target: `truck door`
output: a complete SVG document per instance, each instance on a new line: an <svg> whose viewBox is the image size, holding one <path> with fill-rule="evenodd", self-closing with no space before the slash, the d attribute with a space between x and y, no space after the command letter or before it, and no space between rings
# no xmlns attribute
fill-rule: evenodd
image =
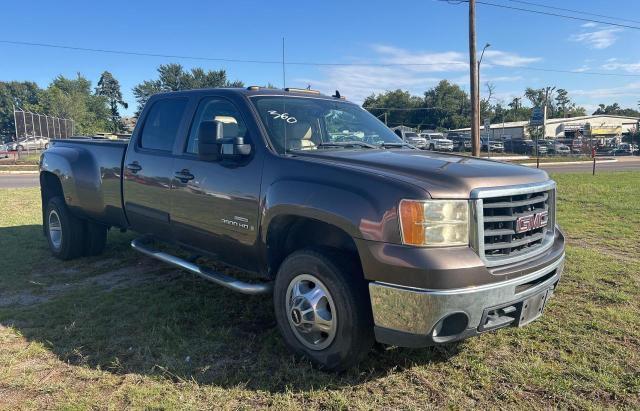
<svg viewBox="0 0 640 411"><path fill-rule="evenodd" d="M177 136L186 121L182 119L189 99L180 97L153 99L151 105L142 119L142 125L136 131L127 150L124 163L124 170L123 193L126 213L129 223L135 231L142 233L150 233L164 239L170 239L171 204L170 199L171 184L173 177L173 150Z"/></svg>
<svg viewBox="0 0 640 411"><path fill-rule="evenodd" d="M250 133L247 128L247 123L234 103L222 97L206 96L199 101L188 135L181 148L181 153L176 155L173 167L173 181L171 218L171 227L175 239L183 244L206 252L229 264L253 271L256 267L254 247L258 238L258 224L260 187L262 171L262 154L255 146L257 129L255 125ZM245 143L252 144L252 155L236 160L205 161L198 158L198 132L201 121L222 121L224 137L245 137Z"/></svg>

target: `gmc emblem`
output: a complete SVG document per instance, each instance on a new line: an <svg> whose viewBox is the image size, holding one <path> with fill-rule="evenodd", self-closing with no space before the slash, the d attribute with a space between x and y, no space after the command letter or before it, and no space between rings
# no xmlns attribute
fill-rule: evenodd
<svg viewBox="0 0 640 411"><path fill-rule="evenodd" d="M545 227L548 223L548 211L543 211L541 212L520 217L516 221L515 229L516 233L520 233L530 231L538 228Z"/></svg>

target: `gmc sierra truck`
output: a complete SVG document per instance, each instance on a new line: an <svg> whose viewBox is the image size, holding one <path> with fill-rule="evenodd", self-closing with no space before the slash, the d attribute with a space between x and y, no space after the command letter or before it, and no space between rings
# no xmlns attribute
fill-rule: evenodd
<svg viewBox="0 0 640 411"><path fill-rule="evenodd" d="M352 366L365 356L375 342L414 348L447 343L508 326L523 326L538 318L559 282L564 262L564 238L555 221L556 186L544 171L511 164L455 155L422 151L405 142L364 109L341 98L308 90L251 88L195 90L153 95L145 106L129 142L82 138L53 141L39 161L44 232L53 255L64 260L103 252L108 228L131 230L141 235L130 244L138 252L188 271L235 291L248 294L272 293L278 327L287 346L323 369L339 371ZM231 277L206 266L198 256L206 257L254 275Z"/></svg>

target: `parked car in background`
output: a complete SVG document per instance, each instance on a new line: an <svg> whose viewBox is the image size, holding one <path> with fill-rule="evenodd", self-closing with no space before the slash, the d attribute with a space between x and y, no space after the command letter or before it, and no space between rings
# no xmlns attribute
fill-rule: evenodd
<svg viewBox="0 0 640 411"><path fill-rule="evenodd" d="M452 136L448 136L447 138L452 141L453 145L453 151L464 152L471 151L472 147L471 139L469 136L459 135Z"/></svg>
<svg viewBox="0 0 640 411"><path fill-rule="evenodd" d="M547 145L548 151L549 153L559 155L570 155L571 153L571 149L566 145L562 143L554 142L549 142Z"/></svg>
<svg viewBox="0 0 640 411"><path fill-rule="evenodd" d="M506 140L503 142L505 151L511 153L527 155L532 155L535 151L535 143L530 140L513 139L511 140Z"/></svg>
<svg viewBox="0 0 640 411"><path fill-rule="evenodd" d="M425 138L420 136L416 133L412 132L408 132L404 133L404 140L408 143L413 145L418 148L423 149L425 149L427 145L427 142Z"/></svg>
<svg viewBox="0 0 640 411"><path fill-rule="evenodd" d="M505 151L503 142L497 140L493 140L484 138L481 138L481 150L483 151L487 151L501 153Z"/></svg>
<svg viewBox="0 0 640 411"><path fill-rule="evenodd" d="M537 155L543 156L548 154L549 153L549 149L547 143L544 141L539 141L537 144ZM536 154L535 150L534 152L534 156Z"/></svg>
<svg viewBox="0 0 640 411"><path fill-rule="evenodd" d="M396 128L392 128L393 132L404 141L418 148L422 149L426 149L426 139L420 136L416 133L411 131L404 130L401 126Z"/></svg>
<svg viewBox="0 0 640 411"><path fill-rule="evenodd" d="M608 151L607 154L612 155L618 156L631 155L637 155L639 150L637 145L632 145L628 143L622 143L613 149Z"/></svg>
<svg viewBox="0 0 640 411"><path fill-rule="evenodd" d="M582 153L583 151L583 143L582 139L578 138L574 139L568 138L564 139L557 139L556 142L559 143L566 145L570 149L571 153L578 154Z"/></svg>
<svg viewBox="0 0 640 411"><path fill-rule="evenodd" d="M0 158L8 158L9 156L9 147L5 144L0 144Z"/></svg>
<svg viewBox="0 0 640 411"><path fill-rule="evenodd" d="M29 138L19 140L8 144L10 151L17 151L19 152L25 150L39 150L48 149L49 145L49 139L42 137L27 137Z"/></svg>
<svg viewBox="0 0 640 411"><path fill-rule="evenodd" d="M426 143L427 149L434 151L442 151L453 152L453 142L445 137L443 133L428 133L420 133L420 136L426 139Z"/></svg>

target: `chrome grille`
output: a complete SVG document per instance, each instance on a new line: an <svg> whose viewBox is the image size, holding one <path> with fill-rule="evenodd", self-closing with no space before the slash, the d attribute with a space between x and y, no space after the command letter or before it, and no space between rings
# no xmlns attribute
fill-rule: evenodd
<svg viewBox="0 0 640 411"><path fill-rule="evenodd" d="M476 208L475 213L477 228L476 248L480 256L489 267L521 260L546 250L553 240L555 221L555 183L549 182L543 184L474 190L471 196L479 199L475 201ZM546 226L519 233L516 232L516 222L518 218L542 212L548 211L548 221Z"/></svg>

